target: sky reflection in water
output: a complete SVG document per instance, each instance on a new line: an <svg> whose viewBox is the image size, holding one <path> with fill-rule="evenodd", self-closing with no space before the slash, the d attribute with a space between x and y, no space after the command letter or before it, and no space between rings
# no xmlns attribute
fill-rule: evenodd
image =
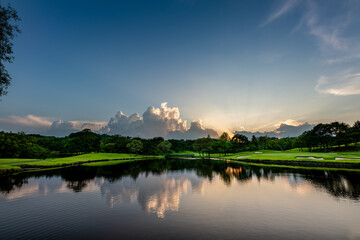
<svg viewBox="0 0 360 240"><path fill-rule="evenodd" d="M80 224L72 217L71 208L76 209L79 218L86 222L85 216L105 222L112 220L126 224L130 230L137 224L143 224L144 233L154 237L158 231L165 231L167 237L178 237L187 235L213 238L220 235L225 238L241 233L248 238L299 238L310 237L319 239L360 239L358 227L360 220L360 186L358 173L329 171L289 170L273 168L246 167L223 162L182 161L174 163L159 161L145 163L127 164L110 168L79 168L65 169L49 173L39 173L10 178L1 182L0 210L15 208L2 213L16 214L22 220L18 223L26 222L26 216L22 216L21 207L35 215L37 209L29 210L35 202L62 206L50 211L62 211L67 214L66 218L72 218L72 224ZM117 230L114 236L123 236L122 230ZM4 215L0 219L1 224L6 222ZM154 219L162 220L161 225L153 225L160 222ZM71 203L71 206L64 205L64 202ZM149 232L145 230L149 228L154 229ZM163 228L172 227L170 231Z"/></svg>

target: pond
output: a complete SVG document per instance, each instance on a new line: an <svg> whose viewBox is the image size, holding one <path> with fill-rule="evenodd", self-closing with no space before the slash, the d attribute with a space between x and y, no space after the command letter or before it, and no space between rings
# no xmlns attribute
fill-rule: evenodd
<svg viewBox="0 0 360 240"><path fill-rule="evenodd" d="M258 167L220 161L202 160L151 160L106 167L74 167L49 171L26 173L0 179L0 239L195 239L360 239L360 172L350 172Z"/></svg>

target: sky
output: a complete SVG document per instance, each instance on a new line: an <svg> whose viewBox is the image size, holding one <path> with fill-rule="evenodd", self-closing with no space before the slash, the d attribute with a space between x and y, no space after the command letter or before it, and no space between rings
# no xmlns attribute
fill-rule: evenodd
<svg viewBox="0 0 360 240"><path fill-rule="evenodd" d="M22 20L19 25L22 32L14 41L14 63L6 65L13 79L7 95L0 98L0 130L59 135L86 128L103 133L148 137L159 136L179 138L184 137L190 138L206 134L215 135L224 131L231 133L238 131L276 131L283 125L294 126L311 125L321 122L341 121L351 124L360 119L360 13L360 1L305 0L241 1L184 0L144 1L108 1L2 0L1 4L10 3L17 11Z"/></svg>

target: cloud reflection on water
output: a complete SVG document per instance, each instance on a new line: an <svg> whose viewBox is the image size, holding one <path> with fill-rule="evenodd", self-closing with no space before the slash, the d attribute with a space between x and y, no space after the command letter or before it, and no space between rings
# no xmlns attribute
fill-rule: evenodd
<svg viewBox="0 0 360 240"><path fill-rule="evenodd" d="M292 170L279 168L246 167L241 165L223 162L195 161L171 161L173 170L168 170L170 162L154 161L154 162L131 164L108 168L75 168L63 169L55 173L60 175L52 175L48 173L37 173L26 175L13 176L8 178L2 178L0 182L1 197L7 201L19 200L24 198L51 195L62 193L87 192L100 193L104 201L110 208L114 208L118 205L125 204L131 204L138 205L144 212L153 213L160 218L165 218L166 212L179 211L181 200L185 208L188 203L183 197L188 194L197 194L205 197L205 186L208 186L206 193L207 199L216 188L215 196L221 191L235 187L241 183L243 190L246 186L248 196L256 195L256 188L261 185L263 194L268 187L282 197L284 189L288 193L294 193L299 197L305 197L323 191L336 198L346 198L354 200L359 200L360 188L357 172ZM223 188L224 184L230 188Z"/></svg>
<svg viewBox="0 0 360 240"><path fill-rule="evenodd" d="M164 174L159 176L153 175L146 176L142 174L136 181L134 179L127 177L122 179L122 181L110 182L106 180L100 185L101 194L106 200L110 207L114 207L115 204L126 203L132 203L137 201L143 210L149 213L156 213L157 217L164 218L166 211L179 211L180 200L181 196L188 193L190 186L193 191L202 194L204 191L204 184L205 180L195 176L190 175L190 177L185 176L181 176L177 174Z"/></svg>

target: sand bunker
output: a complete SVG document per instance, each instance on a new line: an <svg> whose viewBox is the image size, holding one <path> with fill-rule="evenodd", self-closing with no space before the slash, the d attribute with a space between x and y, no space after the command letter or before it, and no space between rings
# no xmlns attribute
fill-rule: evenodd
<svg viewBox="0 0 360 240"><path fill-rule="evenodd" d="M313 157L309 156L311 157L295 157L298 159L313 159L318 160L322 160L325 159L320 157L320 158Z"/></svg>
<svg viewBox="0 0 360 240"><path fill-rule="evenodd" d="M263 152L261 152L254 152L258 154L261 153Z"/></svg>
<svg viewBox="0 0 360 240"><path fill-rule="evenodd" d="M346 158L340 157L336 157L335 160L360 160L360 158Z"/></svg>
<svg viewBox="0 0 360 240"><path fill-rule="evenodd" d="M247 155L243 156L237 156L237 158L240 158L251 157L251 155Z"/></svg>

